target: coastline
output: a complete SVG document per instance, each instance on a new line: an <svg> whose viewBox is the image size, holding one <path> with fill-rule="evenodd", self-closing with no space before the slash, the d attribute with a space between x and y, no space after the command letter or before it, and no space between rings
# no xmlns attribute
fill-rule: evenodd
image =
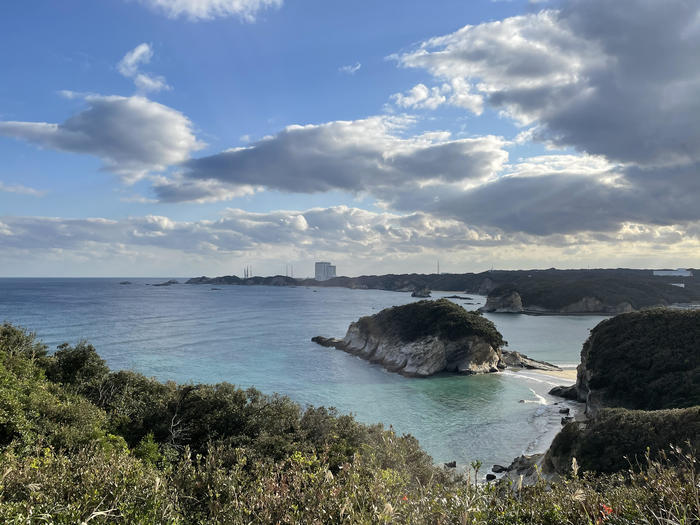
<svg viewBox="0 0 700 525"><path fill-rule="evenodd" d="M519 457L503 458L503 462L498 464L513 467L517 464L528 464L533 461L539 461L547 451L562 427L562 417L572 417L577 421L584 419L585 404L553 396L548 393L553 386L566 386L575 384L577 369L570 366L560 371L551 371L532 369L516 369L510 368L500 373L506 376L526 381L533 385L530 389L536 399L521 400L520 403L536 403L540 405L535 413L535 418L540 420L541 434L526 446ZM498 479L514 474L515 470L495 474ZM491 471L491 466L487 466L489 470L484 472L484 476ZM559 411L568 409L568 413L563 413Z"/></svg>
<svg viewBox="0 0 700 525"><path fill-rule="evenodd" d="M531 369L527 371L549 378L565 382L562 386L568 386L569 383L573 385L576 381L577 375L577 368L567 368L557 371L547 371L545 370Z"/></svg>

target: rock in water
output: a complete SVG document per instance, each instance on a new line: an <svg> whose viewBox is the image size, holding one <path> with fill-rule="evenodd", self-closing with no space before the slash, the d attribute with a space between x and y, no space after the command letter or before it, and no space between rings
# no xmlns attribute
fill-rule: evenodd
<svg viewBox="0 0 700 525"><path fill-rule="evenodd" d="M321 338L314 338L315 342L325 346L332 346L384 366L387 370L414 377L426 377L442 371L470 374L496 372L501 358L501 347L507 344L492 323L477 312L469 312L445 298L435 301L422 301L386 309L372 316L364 317L350 325L345 337L341 340Z"/></svg>
<svg viewBox="0 0 700 525"><path fill-rule="evenodd" d="M518 368L533 369L549 371L561 371L561 368L553 364L532 359L524 355L514 351L502 351L502 364L511 368Z"/></svg>
<svg viewBox="0 0 700 525"><path fill-rule="evenodd" d="M488 295L486 303L481 309L481 311L499 313L519 313L523 312L523 308L522 299L518 292L507 288L497 293L495 292Z"/></svg>

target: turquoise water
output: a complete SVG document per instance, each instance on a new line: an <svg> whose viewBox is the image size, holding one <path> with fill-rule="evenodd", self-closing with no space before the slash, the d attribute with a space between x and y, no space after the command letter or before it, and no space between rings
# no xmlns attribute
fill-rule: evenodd
<svg viewBox="0 0 700 525"><path fill-rule="evenodd" d="M118 285L119 279L0 279L0 319L30 328L49 346L85 339L91 342L112 369L132 369L162 380L212 383L226 381L244 387L254 386L267 393L280 392L303 404L334 406L366 423L381 422L401 433L412 433L437 462L456 460L461 466L477 459L487 464L508 462L517 455L544 450L559 425L558 408L546 391L559 381L532 374L508 373L473 376L444 375L426 379L405 378L337 350L321 347L309 341L315 335L343 337L349 323L383 308L416 300L405 293L335 288L298 288L224 286L184 285L157 287L145 285L166 280L160 279L130 279L131 285ZM601 317L554 316L540 317L505 314L488 314L509 343L509 348L552 363L577 364L582 343ZM454 300L468 308L480 307L485 298L472 295L475 304ZM434 297L454 294L440 291Z"/></svg>

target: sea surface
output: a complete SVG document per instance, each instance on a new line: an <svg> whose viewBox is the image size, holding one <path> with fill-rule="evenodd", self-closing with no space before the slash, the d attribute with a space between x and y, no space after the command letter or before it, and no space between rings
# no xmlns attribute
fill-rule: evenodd
<svg viewBox="0 0 700 525"><path fill-rule="evenodd" d="M411 433L438 463L456 460L461 467L477 459L485 464L506 463L520 454L544 451L560 426L559 399L546 395L551 386L565 382L529 372L511 372L473 376L443 375L425 379L405 378L338 350L321 347L309 341L315 335L342 337L351 321L390 306L415 301L407 293L337 288L191 285L151 286L170 278L129 279L133 284L120 285L121 278L81 279L0 279L0 319L28 328L53 349L59 343L89 340L112 369L131 369L162 380L213 383L226 381L245 388L253 386L265 392L286 394L301 404L333 406L365 423L381 422L399 433ZM533 358L573 367L579 362L580 349L590 329L604 318L597 316L531 316L507 314L484 314L493 321L509 343L509 347ZM457 292L433 292L433 298L456 294L472 300L453 299L470 310L483 305L485 297Z"/></svg>

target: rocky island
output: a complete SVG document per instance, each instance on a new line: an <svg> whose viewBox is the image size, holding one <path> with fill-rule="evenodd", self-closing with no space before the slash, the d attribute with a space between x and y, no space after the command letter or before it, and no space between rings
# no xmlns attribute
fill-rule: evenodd
<svg viewBox="0 0 700 525"><path fill-rule="evenodd" d="M360 318L357 322L351 323L343 340L318 338L312 340L325 346L331 346L361 357L373 363L379 363L390 371L413 377L426 377L442 371L472 374L497 371L501 358L501 348L507 344L492 322L475 312L470 312L448 300L443 299L435 301L426 300L386 309L374 315Z"/></svg>
<svg viewBox="0 0 700 525"><path fill-rule="evenodd" d="M380 364L387 370L411 377L426 377L441 372L472 374L495 372L508 366L519 368L538 368L548 370L558 370L556 366L530 359L515 352L507 352L501 349L507 344L491 321L446 299L432 301L426 300L385 309L374 315L360 318L357 322L351 323L343 339L315 337L311 340L323 346L337 348L372 362Z"/></svg>

